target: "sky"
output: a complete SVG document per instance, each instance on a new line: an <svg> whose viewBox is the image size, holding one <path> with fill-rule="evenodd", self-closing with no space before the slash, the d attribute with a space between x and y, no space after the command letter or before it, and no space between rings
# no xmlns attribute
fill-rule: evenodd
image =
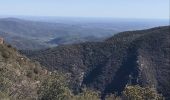
<svg viewBox="0 0 170 100"><path fill-rule="evenodd" d="M170 5L169 0L0 0L0 15L14 15L35 16L45 16L74 17L97 17L126 18L134 18L155 19L169 19L170 15L169 7Z"/></svg>

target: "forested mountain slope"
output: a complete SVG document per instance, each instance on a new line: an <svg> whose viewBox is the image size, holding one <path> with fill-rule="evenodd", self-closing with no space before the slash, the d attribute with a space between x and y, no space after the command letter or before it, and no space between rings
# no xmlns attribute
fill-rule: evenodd
<svg viewBox="0 0 170 100"><path fill-rule="evenodd" d="M39 51L21 51L29 57L39 62L50 70L58 70L63 72L68 73L72 76L72 86L74 90L78 90L79 88L84 86L98 90L102 92L103 96L108 93L116 92L121 93L124 89L127 84L135 85L137 84L143 86L150 86L154 87L168 99L170 94L170 63L170 26L165 26L163 27L159 27L145 30L137 31L133 31L123 32L116 35L110 38L103 42L90 42L72 45L66 45Z"/></svg>

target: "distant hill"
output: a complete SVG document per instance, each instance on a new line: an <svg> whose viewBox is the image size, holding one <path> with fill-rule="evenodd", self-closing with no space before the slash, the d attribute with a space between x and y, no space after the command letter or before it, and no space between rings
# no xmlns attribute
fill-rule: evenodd
<svg viewBox="0 0 170 100"><path fill-rule="evenodd" d="M0 31L0 37L3 37L6 43L10 44L14 47L18 49L27 50L28 50L32 49L30 50L35 49L33 50L48 48L49 46L48 45L38 41L34 39L30 39L25 37L23 37L16 35L11 34L13 33L8 33Z"/></svg>
<svg viewBox="0 0 170 100"><path fill-rule="evenodd" d="M17 48L17 49L24 50L30 49L31 50L48 48L49 47L53 47L58 45L69 44L79 43L86 42L91 42L102 41L107 38L112 36L117 33L120 32L128 30L134 30L148 28L161 25L166 23L156 21L130 21L125 21L119 20L111 21L111 22L106 20L106 21L102 20L94 21L90 20L89 22L86 18L86 20L79 20L78 22L72 21L62 21L58 19L59 21L60 22L53 21L55 22L48 21L50 22L36 21L26 20L14 18L1 18L0 21L0 36L4 38L5 38L6 42Z"/></svg>
<svg viewBox="0 0 170 100"><path fill-rule="evenodd" d="M6 41L15 47L17 47L19 49L40 49L44 48L49 47L48 44L44 43L49 40L50 40L51 37L54 37L59 36L65 34L66 36L66 32L62 29L67 25L60 24L37 22L33 21L29 21L13 18L3 18L5 19L0 19L0 35L5 38ZM5 35L3 34L4 32L5 34Z"/></svg>
<svg viewBox="0 0 170 100"><path fill-rule="evenodd" d="M58 47L37 51L21 51L25 54L32 59L39 61L42 65L46 66L50 70L58 70L66 73L70 73L72 77L72 88L77 91L79 88L84 86L89 87L102 92L103 96L105 96L105 94L117 92L118 93L122 92L127 84L135 85L137 84L141 86L153 86L161 93L165 96L167 100L170 99L170 68L169 69L170 61L170 26L166 26L160 27L144 30L136 31L129 31L120 33L110 38L103 42L88 42L79 44L58 46Z"/></svg>
<svg viewBox="0 0 170 100"><path fill-rule="evenodd" d="M53 39L46 43L55 44L61 45L70 44L76 44L80 43L87 42L91 41L96 42L104 41L105 38L92 36L86 36L84 37L71 35L69 36L61 37Z"/></svg>
<svg viewBox="0 0 170 100"><path fill-rule="evenodd" d="M65 44L78 43L86 41L91 41L93 40L87 37L94 35L93 37L96 39L100 39L99 38L97 35L97 31L100 35L100 32L98 31L102 31L106 33L102 38L107 37L114 33L114 31L101 29L94 31L95 29L93 31L92 35L88 35L90 30L87 30L90 28L84 28L78 25L67 24L57 23L41 22L35 21L31 21L13 18L2 18L4 19L0 19L0 35L5 38L6 41L15 47L19 49L25 49L23 50L32 49L40 49L48 47L55 45ZM56 41L56 39L60 39L60 41Z"/></svg>

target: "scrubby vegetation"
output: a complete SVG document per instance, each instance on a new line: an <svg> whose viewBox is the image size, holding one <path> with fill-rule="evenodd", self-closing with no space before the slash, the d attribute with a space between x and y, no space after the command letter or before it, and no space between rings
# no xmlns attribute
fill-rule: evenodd
<svg viewBox="0 0 170 100"><path fill-rule="evenodd" d="M43 80L45 76L43 67L42 67L31 61L27 58L18 53L14 48L5 44L1 44L0 47L0 99L9 100L7 99L18 100L23 100L36 99L37 97L37 92L36 94L37 88L37 87L41 82L41 80ZM39 71L35 73L34 70L36 68L40 69L39 70Z"/></svg>
<svg viewBox="0 0 170 100"><path fill-rule="evenodd" d="M124 97L123 98L127 100L163 100L165 99L161 96L163 95L158 94L155 88L145 87L144 88L137 85L135 86L127 86L124 91L123 94Z"/></svg>
<svg viewBox="0 0 170 100"><path fill-rule="evenodd" d="M38 91L39 97L38 95L39 100L101 100L101 96L100 92L99 92L84 88L81 92L77 94L73 94L71 90L68 88L66 80L65 80L66 78L60 73L59 75L55 74L54 74L46 79L40 87L40 88ZM147 87L140 87L139 85L135 85L133 86L126 86L126 87L123 92L119 96L114 94L107 95L105 98L105 100L164 100L163 96L159 94L158 93L155 88Z"/></svg>
<svg viewBox="0 0 170 100"><path fill-rule="evenodd" d="M62 73L58 74L60 73L53 73L53 74L46 78L39 88L38 93L38 99L41 100L100 100L100 96L99 93L91 90L83 89L81 93L77 94L77 95L72 92L69 88L68 84L68 80L65 79L67 79L66 76L65 77Z"/></svg>
<svg viewBox="0 0 170 100"><path fill-rule="evenodd" d="M60 75L56 73L57 74L50 75L52 76L47 77L40 87L39 91L38 89L39 99L42 100L69 100L69 99L71 95L71 93L68 88L66 80L60 73Z"/></svg>
<svg viewBox="0 0 170 100"><path fill-rule="evenodd" d="M56 74L53 74L49 77L47 77L40 87L38 91L38 96L39 100L101 100L101 96L100 92L85 88L83 88L81 92L77 94L73 94L73 92L67 87L69 87L67 83L69 81L66 81L66 77L64 77L64 75L60 73L61 74L54 73ZM139 85L135 85L133 86L126 86L126 87L123 92L119 96L114 94L107 95L105 98L105 100L164 100L163 96L159 94L158 93L155 88L147 87L140 87Z"/></svg>

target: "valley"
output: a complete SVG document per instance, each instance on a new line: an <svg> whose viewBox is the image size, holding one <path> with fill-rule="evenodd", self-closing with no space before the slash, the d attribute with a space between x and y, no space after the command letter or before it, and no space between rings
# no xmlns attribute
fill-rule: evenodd
<svg viewBox="0 0 170 100"><path fill-rule="evenodd" d="M170 0L0 0L0 100L170 100Z"/></svg>
<svg viewBox="0 0 170 100"><path fill-rule="evenodd" d="M6 42L10 44L14 47L20 50L33 50L44 49L57 46L60 45L70 44L74 44L86 42L100 42L120 32L131 30L136 30L149 28L157 26L168 25L167 21L165 20L143 20L137 21L139 20L125 19L104 19L82 18L76 18L78 19L72 18L41 18L41 17L37 19L35 18L22 18L12 18L8 17L10 18L0 18L0 36L4 38ZM37 20L32 20L35 19Z"/></svg>
<svg viewBox="0 0 170 100"><path fill-rule="evenodd" d="M28 50L24 51L20 51L25 54L33 60L38 61L48 69L52 71L57 70L71 75L71 88L76 92L80 90L80 88L85 86L101 92L105 97L105 94L114 93L121 93L128 84L132 85L149 86L153 86L161 93L167 98L169 98L169 87L170 81L168 76L170 75L169 65L170 65L169 59L170 47L170 29L169 25L164 27L159 27L146 30L136 31L129 31L120 33L108 39L103 42L89 42L77 44L59 46L57 47L44 50L36 51L30 51Z"/></svg>

